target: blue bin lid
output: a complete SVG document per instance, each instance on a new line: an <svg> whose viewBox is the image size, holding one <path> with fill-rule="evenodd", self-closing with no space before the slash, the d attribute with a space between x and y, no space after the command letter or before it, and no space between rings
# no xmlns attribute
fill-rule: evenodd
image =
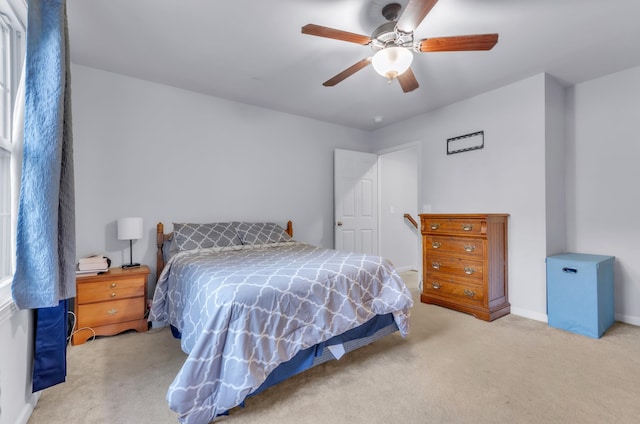
<svg viewBox="0 0 640 424"><path fill-rule="evenodd" d="M554 259L570 261L575 262L582 262L597 263L615 259L615 257L613 256L602 255L579 253L568 252L564 253L547 257L547 259Z"/></svg>

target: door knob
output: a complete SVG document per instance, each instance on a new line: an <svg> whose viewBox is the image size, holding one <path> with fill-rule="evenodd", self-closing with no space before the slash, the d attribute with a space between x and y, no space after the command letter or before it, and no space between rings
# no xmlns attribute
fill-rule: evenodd
<svg viewBox="0 0 640 424"><path fill-rule="evenodd" d="M338 221L337 224L337 226L341 226L344 224L340 221Z"/></svg>

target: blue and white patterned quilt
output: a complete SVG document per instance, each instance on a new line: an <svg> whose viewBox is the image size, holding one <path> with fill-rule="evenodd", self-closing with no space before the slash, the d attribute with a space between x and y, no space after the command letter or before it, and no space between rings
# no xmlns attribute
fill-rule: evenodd
<svg viewBox="0 0 640 424"><path fill-rule="evenodd" d="M298 352L365 323L376 315L392 313L402 335L406 336L409 328L408 315L413 302L409 291L390 263L381 257L326 249L296 242L205 249L180 252L169 260L158 281L149 320L173 325L182 333L181 347L189 356L168 390L167 398L170 408L178 413L180 422L192 424L208 423L218 415L242 403L245 397L257 389L275 367L291 358Z"/></svg>

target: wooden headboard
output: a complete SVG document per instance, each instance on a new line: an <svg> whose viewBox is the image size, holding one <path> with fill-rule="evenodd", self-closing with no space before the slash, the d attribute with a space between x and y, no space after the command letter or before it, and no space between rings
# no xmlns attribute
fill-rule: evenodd
<svg viewBox="0 0 640 424"><path fill-rule="evenodd" d="M156 281L158 280L161 273L165 265L164 258L163 250L165 241L168 241L171 237L173 233L164 233L164 226L162 222L157 223L157 237L156 241L157 247L157 255L156 262L157 260L156 273ZM293 236L292 220L288 220L286 226L285 231L290 237L294 237Z"/></svg>

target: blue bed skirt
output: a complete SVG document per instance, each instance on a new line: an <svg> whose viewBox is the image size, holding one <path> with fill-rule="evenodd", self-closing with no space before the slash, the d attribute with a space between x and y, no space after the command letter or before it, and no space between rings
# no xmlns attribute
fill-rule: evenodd
<svg viewBox="0 0 640 424"><path fill-rule="evenodd" d="M395 324L393 314L389 313L384 315L377 315L367 322L340 335L335 336L326 341L299 352L290 360L281 364L271 372L267 378L260 387L249 396L256 395L264 390L316 365L315 359L323 355L324 348L334 345L343 344L353 340L365 338L372 336L381 329Z"/></svg>
<svg viewBox="0 0 640 424"><path fill-rule="evenodd" d="M298 352L293 358L288 361L281 364L272 371L262 385L248 396L255 395L285 380L318 364L317 359L322 356L326 347L334 345L344 344L351 341L373 337L380 330L391 326L396 327L392 330L398 330L392 313L383 315L377 315L367 322L342 334L333 337L326 341L306 349ZM176 338L181 338L181 334L176 327L171 326L172 335Z"/></svg>

